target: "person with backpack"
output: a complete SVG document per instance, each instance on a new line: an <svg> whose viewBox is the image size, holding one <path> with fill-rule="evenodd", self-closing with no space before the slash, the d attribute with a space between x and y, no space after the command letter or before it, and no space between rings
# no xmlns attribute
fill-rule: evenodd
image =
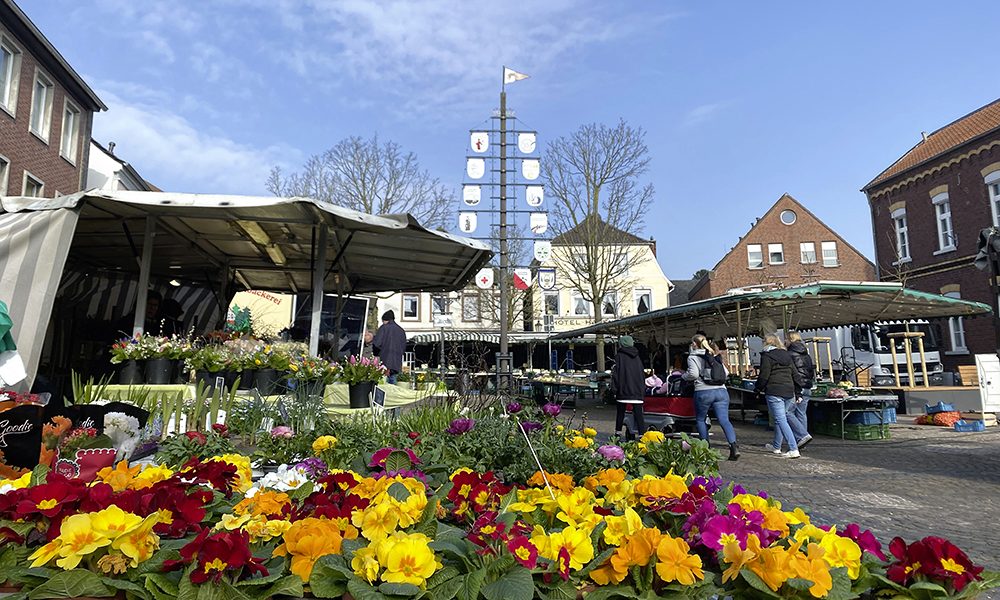
<svg viewBox="0 0 1000 600"><path fill-rule="evenodd" d="M791 332L788 336L788 350L791 355L794 366L802 378L802 386L796 390L796 398L788 412L790 424L794 418L798 423L800 431L805 434L797 440L797 445L800 449L811 441L812 437L808 432L807 410L811 394L811 390L815 382L816 372L815 365L799 333Z"/></svg>
<svg viewBox="0 0 1000 600"><path fill-rule="evenodd" d="M631 405L634 421L638 435L642 435L646 430L644 418L643 407L645 393L645 379L644 368L638 352L634 345L634 339L630 336L626 335L619 338L619 347L611 374L611 390L617 403L615 434L619 433L623 427L627 405Z"/></svg>
<svg viewBox="0 0 1000 600"><path fill-rule="evenodd" d="M694 383L694 401L696 416L696 425L699 436L702 440L708 441L708 429L706 423L709 410L713 410L717 421L722 428L730 449L728 460L736 461L740 456L736 435L729 418L729 395L726 385L728 373L718 352L702 334L696 334L692 339L687 364L687 371L682 375L683 379Z"/></svg>
<svg viewBox="0 0 1000 600"><path fill-rule="evenodd" d="M796 390L802 388L802 380L798 372L794 367L791 354L787 351L777 335L771 334L764 338L764 347L760 354L760 371L754 388L756 393L764 395L770 412L774 419L775 434L773 444L767 444L764 449L787 458L799 458L800 454L796 443L797 437L793 432L785 407L794 402ZM787 441L789 452L782 454L781 447L783 441Z"/></svg>

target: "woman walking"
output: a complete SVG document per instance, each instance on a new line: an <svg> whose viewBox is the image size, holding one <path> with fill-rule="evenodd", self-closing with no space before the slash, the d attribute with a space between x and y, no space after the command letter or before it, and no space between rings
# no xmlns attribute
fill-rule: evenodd
<svg viewBox="0 0 1000 600"><path fill-rule="evenodd" d="M730 449L728 460L737 461L740 455L735 432L729 418L729 395L725 385L725 375L720 382L712 376L712 367L715 360L723 368L723 372L728 375L718 351L708 341L704 335L698 334L692 338L687 365L687 370L683 375L683 379L694 382L694 400L696 415L696 426L701 440L709 441L706 420L709 410L713 410L717 421L722 428Z"/></svg>
<svg viewBox="0 0 1000 600"><path fill-rule="evenodd" d="M799 458L800 455L794 434L787 418L786 406L794 401L796 386L801 387L801 379L793 364L791 355L776 335L767 335L764 341L765 345L760 355L760 371L755 386L755 393L764 394L768 408L774 419L775 433L774 442L765 446L769 451L787 458ZM787 441L789 448L787 453L781 454L781 447L783 439Z"/></svg>
<svg viewBox="0 0 1000 600"><path fill-rule="evenodd" d="M792 357L793 365L800 375L802 386L796 389L796 396L788 412L790 424L797 437L797 447L802 448L812 440L812 436L808 432L807 411L816 372L815 365L799 333L791 331L787 338L788 344L787 348ZM798 426L798 431L794 430L796 422Z"/></svg>

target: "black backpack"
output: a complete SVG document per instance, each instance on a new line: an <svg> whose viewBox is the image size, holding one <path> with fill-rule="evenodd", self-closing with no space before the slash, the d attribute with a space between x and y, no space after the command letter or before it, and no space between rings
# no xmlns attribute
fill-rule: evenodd
<svg viewBox="0 0 1000 600"><path fill-rule="evenodd" d="M702 358L704 363L700 376L704 384L716 386L721 385L725 385L727 381L727 376L726 371L721 359L717 356L712 356L706 353Z"/></svg>

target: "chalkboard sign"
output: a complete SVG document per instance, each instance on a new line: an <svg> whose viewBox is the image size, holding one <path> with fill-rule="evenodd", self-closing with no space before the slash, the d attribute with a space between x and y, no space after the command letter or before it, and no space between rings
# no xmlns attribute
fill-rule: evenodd
<svg viewBox="0 0 1000 600"><path fill-rule="evenodd" d="M44 413L43 407L32 405L23 405L0 413L0 452L2 452L2 462L10 467L20 469L33 469L39 461Z"/></svg>

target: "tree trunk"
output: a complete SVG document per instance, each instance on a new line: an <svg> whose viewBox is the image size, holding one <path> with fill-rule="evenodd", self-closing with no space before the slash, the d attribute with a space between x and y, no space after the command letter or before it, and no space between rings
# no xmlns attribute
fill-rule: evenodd
<svg viewBox="0 0 1000 600"><path fill-rule="evenodd" d="M596 334L596 371L601 372L605 371L605 357L604 338L603 334ZM594 324L596 325L602 322L602 308L601 303L594 302Z"/></svg>

